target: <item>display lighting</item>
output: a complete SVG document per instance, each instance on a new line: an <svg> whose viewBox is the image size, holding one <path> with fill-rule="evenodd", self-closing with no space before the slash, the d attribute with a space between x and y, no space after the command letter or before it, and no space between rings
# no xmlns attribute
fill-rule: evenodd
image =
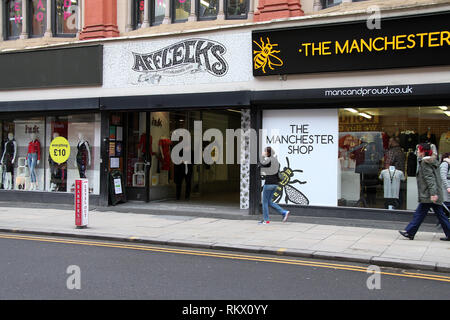
<svg viewBox="0 0 450 320"><path fill-rule="evenodd" d="M362 112L360 112L359 115L368 119L371 119L372 117L372 116L366 113Z"/></svg>
<svg viewBox="0 0 450 320"><path fill-rule="evenodd" d="M345 110L346 110L353 113L357 113L359 112L355 109L351 108L345 108Z"/></svg>

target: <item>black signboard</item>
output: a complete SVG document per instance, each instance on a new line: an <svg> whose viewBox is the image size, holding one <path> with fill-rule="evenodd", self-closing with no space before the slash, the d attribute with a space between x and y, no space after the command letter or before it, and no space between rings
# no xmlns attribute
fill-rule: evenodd
<svg viewBox="0 0 450 320"><path fill-rule="evenodd" d="M114 206L118 204L119 203L123 203L127 202L126 196L125 193L125 186L123 182L123 178L122 173L118 170L112 170L109 175L109 183L110 199L110 203Z"/></svg>
<svg viewBox="0 0 450 320"><path fill-rule="evenodd" d="M380 29L369 29L366 20L357 22L325 25L313 27L302 27L271 30L252 31L253 76L258 76L359 70L431 66L450 64L450 12L443 12L435 14L397 18L381 19Z"/></svg>
<svg viewBox="0 0 450 320"><path fill-rule="evenodd" d="M37 88L61 87L74 86L87 86L102 85L103 55L103 45L88 46L18 52L4 53L0 54L0 68L1 72L0 83L0 89L14 89Z"/></svg>

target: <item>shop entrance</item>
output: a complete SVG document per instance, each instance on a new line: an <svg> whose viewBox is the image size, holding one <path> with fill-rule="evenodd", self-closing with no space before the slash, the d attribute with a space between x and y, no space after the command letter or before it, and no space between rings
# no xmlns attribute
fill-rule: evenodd
<svg viewBox="0 0 450 320"><path fill-rule="evenodd" d="M240 147L235 138L234 153L235 157L234 164L226 164L226 158L223 154L223 163L220 163L218 150L214 148L211 153L214 163L208 165L202 160L201 164L185 164L175 165L171 157L172 150L178 142L171 140L172 132L177 129L185 129L190 132L192 150L194 150L194 127L195 123L202 128L202 134L209 129L218 129L224 138L224 155L226 151L225 137L227 128L235 130L241 128L241 111L228 109L226 110L199 110L177 111L141 112L123 112L111 114L110 123L109 149L110 159L110 170L119 169L123 174L127 198L131 203L138 204L197 206L218 206L239 209L240 195L240 166L237 162ZM203 141L200 146L202 153L211 142Z"/></svg>

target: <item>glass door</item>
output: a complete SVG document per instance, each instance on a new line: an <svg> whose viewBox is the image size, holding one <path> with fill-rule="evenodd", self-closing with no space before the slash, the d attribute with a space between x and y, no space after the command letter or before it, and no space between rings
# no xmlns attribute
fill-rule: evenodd
<svg viewBox="0 0 450 320"><path fill-rule="evenodd" d="M126 164L124 168L124 172L127 189L127 198L130 200L134 200L149 201L148 195L149 179L149 169L151 161L150 154L151 136L148 140L149 132L149 112L128 112L126 115L126 136L125 141L126 145L125 160Z"/></svg>

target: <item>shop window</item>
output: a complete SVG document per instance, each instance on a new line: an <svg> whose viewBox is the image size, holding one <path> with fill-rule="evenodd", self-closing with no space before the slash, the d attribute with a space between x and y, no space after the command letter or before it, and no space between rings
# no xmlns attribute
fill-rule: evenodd
<svg viewBox="0 0 450 320"><path fill-rule="evenodd" d="M198 20L212 20L217 18L217 17L219 2L218 0L197 0L197 14Z"/></svg>
<svg viewBox="0 0 450 320"><path fill-rule="evenodd" d="M448 116L445 112L447 107L406 107L404 108L348 108L339 110L339 180L338 197L340 206L366 207L384 209L401 209L414 210L417 205L417 194L416 173L418 164L417 151L417 145L422 142L427 142L431 144L435 155L439 160L445 152L450 152L450 129Z"/></svg>
<svg viewBox="0 0 450 320"><path fill-rule="evenodd" d="M248 10L249 6L248 0L226 0L226 15L227 19L247 19Z"/></svg>
<svg viewBox="0 0 450 320"><path fill-rule="evenodd" d="M134 0L133 13L133 21L134 29L136 30L141 28L145 19L144 10L145 5L145 1L143 0Z"/></svg>
<svg viewBox="0 0 450 320"><path fill-rule="evenodd" d="M47 25L47 4L45 0L29 0L29 29L29 37L41 37L44 35Z"/></svg>
<svg viewBox="0 0 450 320"><path fill-rule="evenodd" d="M74 37L78 31L79 7L79 0L54 0L55 20L55 25L54 29L57 36L61 36Z"/></svg>
<svg viewBox="0 0 450 320"><path fill-rule="evenodd" d="M2 168L2 188L8 190L22 190L43 191L45 186L44 181L44 173L45 163L43 159L43 154L45 146L45 118L30 118L28 119L17 119L13 121L4 121L2 127L2 156L1 160Z"/></svg>
<svg viewBox="0 0 450 320"><path fill-rule="evenodd" d="M0 124L2 137L0 187L6 190L61 192L73 192L76 178L88 178L90 193L99 194L100 156L100 118L99 114L82 115L27 118L1 121ZM68 140L70 146L68 150L63 152L69 157L65 162L55 162L50 153L51 142L57 137L62 137Z"/></svg>
<svg viewBox="0 0 450 320"><path fill-rule="evenodd" d="M186 22L190 14L191 6L191 1L196 1L194 0L172 0L172 12L173 22Z"/></svg>
<svg viewBox="0 0 450 320"><path fill-rule="evenodd" d="M6 21L5 25L6 27L5 34L5 38L8 40L14 39L18 39L22 31L23 16L22 15L22 0L10 0L5 2L5 15Z"/></svg>
<svg viewBox="0 0 450 320"><path fill-rule="evenodd" d="M322 0L322 5L323 9L331 7L338 5L342 3L342 0Z"/></svg>
<svg viewBox="0 0 450 320"><path fill-rule="evenodd" d="M164 19L166 6L165 0L151 0L151 8L150 12L151 18L151 25L161 25Z"/></svg>

